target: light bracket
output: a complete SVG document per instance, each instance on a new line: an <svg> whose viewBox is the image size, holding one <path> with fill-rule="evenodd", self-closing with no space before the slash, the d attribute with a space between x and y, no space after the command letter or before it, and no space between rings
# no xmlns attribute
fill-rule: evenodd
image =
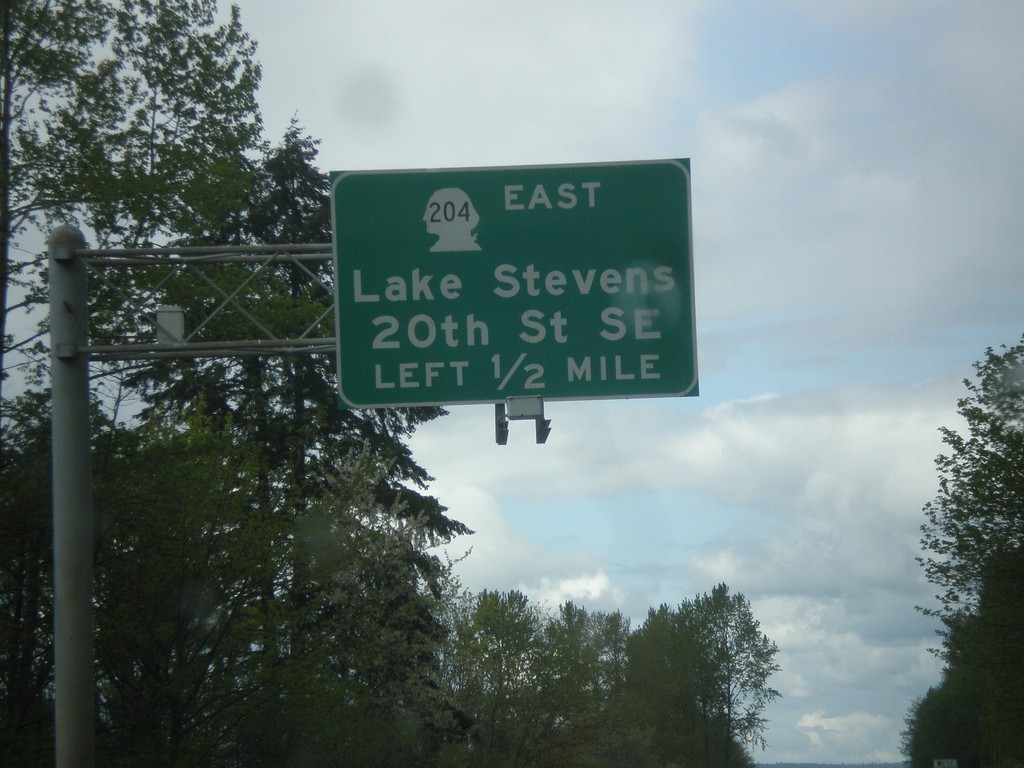
<svg viewBox="0 0 1024 768"><path fill-rule="evenodd" d="M500 445L508 444L509 426L511 420L534 420L536 429L536 444L544 444L551 432L551 420L544 418L544 405L542 397L512 397L495 404L495 429L496 443Z"/></svg>

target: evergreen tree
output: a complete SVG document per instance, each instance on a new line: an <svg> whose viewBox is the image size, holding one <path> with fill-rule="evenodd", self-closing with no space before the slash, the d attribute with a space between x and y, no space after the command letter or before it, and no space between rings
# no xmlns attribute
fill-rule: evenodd
<svg viewBox="0 0 1024 768"><path fill-rule="evenodd" d="M126 372L122 386L143 394L146 419L164 423L204 421L250 452L255 469L245 476L261 526L264 551L274 553L273 570L263 570L258 615L261 654L258 677L264 704L244 725L247 765L268 764L340 751L385 765L402 765L435 752L448 724L436 680L437 653L443 632L437 603L449 573L431 549L468 529L447 517L438 501L423 492L429 476L414 460L404 441L417 425L444 412L439 408L352 412L338 407L333 354L167 361ZM237 244L322 243L330 239L326 176L315 168L316 143L293 124L279 145L266 149L263 159L251 167L253 182L246 208L223 222L215 240ZM244 264L226 265L223 274L210 279L247 284L245 303L273 322L274 333L292 338L324 313L324 288L332 279L328 263L288 263L261 268ZM184 306L187 316L202 315L205 302L221 300L209 284L168 280L160 300ZM239 317L221 316L209 324L209 332L230 338ZM135 268L127 278L139 285L151 278L149 267ZM181 242L201 244L208 235L200 231Z"/></svg>
<svg viewBox="0 0 1024 768"><path fill-rule="evenodd" d="M50 696L53 674L52 603L52 530L50 510L50 432L47 397L31 392L16 399L10 405L0 448L0 559L0 765L37 766L52 765L53 711Z"/></svg>
<svg viewBox="0 0 1024 768"><path fill-rule="evenodd" d="M430 549L467 529L424 491L429 477L404 443L417 426L444 413L440 408L352 411L338 408L331 354L272 358L253 357L99 368L121 397L141 395L146 409L131 425L104 420L95 428L96 504L99 531L96 594L102 747L112 764L277 765L292 763L389 765L430 764L453 718L437 687L438 648L443 635L438 602L449 572ZM157 0L11 0L4 4L2 163L3 305L2 352L9 349L7 288L21 268L9 249L26 226L56 219L76 220L94 233L99 245L325 243L330 240L326 175L315 168L316 144L293 123L281 144L254 155L260 125L254 99L260 72L235 8L225 25L214 24L215 0L174 3ZM27 765L52 749L48 472L47 440L45 395L24 397L2 420L3 525L0 664L5 707L0 754ZM232 265L227 271L253 285L250 301L269 311L276 334L293 337L317 320L333 335L322 294L332 284L330 267L288 264L281 269ZM128 317L117 294L97 292L92 305L94 339L111 342L149 332L142 317ZM185 282L165 285L159 298L190 308L221 300L220 286ZM149 266L119 270L110 283L127 291L149 283ZM228 337L240 318L225 314L208 329Z"/></svg>
<svg viewBox="0 0 1024 768"><path fill-rule="evenodd" d="M379 487L381 502L412 518L425 516L429 530L443 539L469 531L465 526L446 517L438 500L420 493L431 478L414 460L404 441L420 425L445 413L437 407L354 411L338 407L334 355L321 353L274 357L240 356L235 359L166 362L130 373L124 386L142 392L151 412L175 413L201 401L208 416L229 420L239 436L261 447L268 484L290 487L294 499L306 498L314 491L319 473L307 471L313 459L325 466L338 466L352 450L370 449L388 469ZM253 181L246 207L225 221L215 236L216 243L246 245L330 242L328 177L315 166L317 144L293 122L279 145L266 149L262 161L252 168ZM319 332L326 337L334 335L333 318L323 313L330 300L324 289L333 282L331 264L323 261L300 264L289 262L262 271L246 265L225 265L219 276L225 294L245 280L247 306L258 307L261 317L272 318L275 335L292 339L320 318ZM185 307L186 317L203 317L208 306L221 300L223 294L185 277L164 287L160 300ZM208 332L219 338L234 338L239 317L225 312L208 324ZM210 244L202 231L183 240L182 244ZM138 279L146 278L145 270L137 270ZM124 331L107 330L114 337Z"/></svg>
<svg viewBox="0 0 1024 768"><path fill-rule="evenodd" d="M97 504L103 530L97 565L97 649L100 689L101 753L107 763L125 766L274 766L291 764L400 766L428 761L438 747L431 732L435 724L436 602L409 571L407 551L424 547L423 533L412 523L396 526L394 514L374 501L376 465L372 457L354 458L329 483L332 492L291 517L261 498L259 452L205 416L193 416L186 422L156 421L109 435Z"/></svg>
<svg viewBox="0 0 1024 768"><path fill-rule="evenodd" d="M958 768L980 768L982 755L981 734L981 690L975 673L957 664L944 671L942 682L913 703L906 718L906 728L901 734L901 750L908 763L908 768L932 768L934 759L956 759Z"/></svg>

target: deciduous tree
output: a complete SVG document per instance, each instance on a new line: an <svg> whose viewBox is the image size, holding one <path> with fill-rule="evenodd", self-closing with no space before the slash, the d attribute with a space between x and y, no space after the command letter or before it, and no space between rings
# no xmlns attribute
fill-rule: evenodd
<svg viewBox="0 0 1024 768"><path fill-rule="evenodd" d="M935 459L939 477L939 494L924 507L926 522L922 527L924 556L920 559L929 581L941 589L938 608L925 611L946 618L977 609L986 571L997 561L1021 556L1024 551L1024 444L1024 338L1021 343L1000 353L989 348L984 359L975 364L976 380L967 379L963 382L969 393L958 401L958 410L966 425L965 434L948 427L940 430L949 452Z"/></svg>
<svg viewBox="0 0 1024 768"><path fill-rule="evenodd" d="M678 612L663 604L656 609L651 607L644 623L629 637L626 685L628 707L647 730L652 755L660 766L677 763L697 763L701 758L699 713L697 709L694 674L695 650L692 634L680 624Z"/></svg>
<svg viewBox="0 0 1024 768"><path fill-rule="evenodd" d="M715 722L721 725L720 746L715 750L720 756L720 764L728 768L734 751L734 739L754 747L765 747L764 733L767 723L763 713L766 706L778 697L779 693L768 685L769 677L780 669L774 658L778 650L762 631L746 598L741 594L730 595L728 586L723 583L716 586L711 593L698 596L691 602L684 602L679 609L681 623L693 637L695 654L694 674L695 692L705 731L705 765L711 765L711 736Z"/></svg>
<svg viewBox="0 0 1024 768"><path fill-rule="evenodd" d="M29 225L74 218L92 231L99 245L140 245L198 228L214 230L231 211L238 209L248 186L245 156L259 142L260 122L255 97L261 71L253 59L255 45L242 28L237 7L225 24L216 23L216 0L165 2L158 0L4 0L0 66L0 368L13 341L9 338L10 286L31 264L14 257L17 240Z"/></svg>
<svg viewBox="0 0 1024 768"><path fill-rule="evenodd" d="M922 527L924 555L919 559L930 582L940 589L937 607L926 607L924 612L940 617L944 623L943 654L947 664L944 683L909 713L908 732L915 738L927 738L933 723L946 719L955 726L945 737L968 743L970 734L979 733L980 764L1006 765L1024 761L1024 710L1020 695L1024 680L1020 659L1024 654L1024 502L1024 338L1018 345L997 351L989 347L983 359L975 364L975 378L964 381L968 394L957 402L966 429L962 432L947 427L940 430L949 451L935 459L939 477L939 495L924 508L926 521ZM977 696L978 710L966 717L962 706L947 690L970 690ZM914 760L916 740L904 741Z"/></svg>

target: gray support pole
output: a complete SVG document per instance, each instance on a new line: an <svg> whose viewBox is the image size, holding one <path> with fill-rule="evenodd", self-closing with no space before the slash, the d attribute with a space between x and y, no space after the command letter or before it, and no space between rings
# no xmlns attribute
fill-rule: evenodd
<svg viewBox="0 0 1024 768"><path fill-rule="evenodd" d="M62 226L52 231L49 241L49 278L51 351L54 574L54 617L56 768L93 768L95 757L95 693L93 647L93 526L87 318L88 300L85 264L73 252L86 244L81 231L69 226Z"/></svg>

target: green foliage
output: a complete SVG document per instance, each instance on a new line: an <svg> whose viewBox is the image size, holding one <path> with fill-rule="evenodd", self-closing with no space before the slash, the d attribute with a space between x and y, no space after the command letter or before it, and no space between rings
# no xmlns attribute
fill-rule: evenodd
<svg viewBox="0 0 1024 768"><path fill-rule="evenodd" d="M213 435L223 444L210 450L211 471L221 467L232 481L230 494L218 489L217 475L203 472L201 461L176 470L173 456L196 454L187 448L156 462L166 472L188 478L184 491L224 499L226 516L220 525L216 506L190 515L191 497L166 493L168 508L183 516L180 527L153 536L171 547L156 554L184 569L174 584L204 583L217 620L228 623L217 649L201 643L200 651L236 648L211 667L201 653L188 668L152 636L125 658L175 659L173 679L189 693L167 705L169 682L157 693L167 712L150 729L160 752L207 765L230 759L246 765L409 765L428 761L454 724L436 682L437 651L443 635L438 600L449 576L446 567L428 550L466 528L446 517L437 501L418 492L429 478L401 441L418 424L441 410L351 412L338 410L329 355L296 357L176 361L127 372L120 385L143 396L147 423L179 426L149 441L159 451L177 441L177 431ZM294 126L254 167L248 208L225 221L217 238L237 242L326 240L327 180L313 165L316 144ZM321 313L326 267L264 269L235 264L226 279L248 281L247 301L269 311L276 333L290 335ZM223 299L209 283L169 282L165 299L201 315L201 304ZM130 742L118 741L118 728L110 727L111 746L132 761L146 729L131 721L123 730ZM179 620L166 616L176 648L190 647ZM244 588L228 573L209 573L209 562L235 563ZM184 731L188 751L171 750L176 731L191 718L195 726ZM119 280L145 281L145 268L121 273ZM214 322L228 325L245 319L225 314ZM112 309L110 326L116 333L120 320ZM142 706L144 718L158 711L156 706ZM110 607L122 605L114 586ZM234 611L231 595L246 596ZM205 237L200 228L192 233L190 243ZM207 668L205 677L189 674Z"/></svg>
<svg viewBox="0 0 1024 768"><path fill-rule="evenodd" d="M954 669L947 672L939 687L931 688L924 696L913 703L906 719L907 727L901 735L901 750L911 768L932 768L934 759L957 759L959 768L979 768L981 751L981 692L974 675L962 669Z"/></svg>
<svg viewBox="0 0 1024 768"><path fill-rule="evenodd" d="M474 723L470 733L471 765L505 765L509 757L531 747L531 722L524 721L520 714L534 709L539 672L536 666L542 645L544 618L521 592L501 593L486 591L458 606L444 655L443 674L455 707Z"/></svg>
<svg viewBox="0 0 1024 768"><path fill-rule="evenodd" d="M36 185L42 175L53 173L63 175L63 169L50 167L36 168L25 155L26 148L37 148L47 141L48 129L70 121L68 102L82 85L92 93L92 84L83 84L83 78L94 76L98 66L93 53L107 38L112 10L104 0L85 0L73 3L44 2L40 0L7 0L3 5L3 44L0 48L0 75L3 84L0 132L0 212L3 242L16 235L42 210L68 210L71 200L45 200ZM88 158L66 158L75 167L83 165Z"/></svg>
<svg viewBox="0 0 1024 768"><path fill-rule="evenodd" d="M37 766L50 765L53 736L52 706L46 695L52 679L52 531L50 509L50 441L47 397L40 394L27 394L11 404L0 449L0 623L0 765Z"/></svg>
<svg viewBox="0 0 1024 768"><path fill-rule="evenodd" d="M317 473L306 472L313 462L336 467L351 450L370 450L389 471L380 484L380 502L410 517L425 515L430 529L439 537L449 537L469 530L447 517L438 501L422 493L430 477L413 459L403 441L421 424L445 413L439 408L356 411L339 408L333 354L305 354L275 358L245 357L234 359L167 361L129 372L122 384L147 400L149 413L175 415L201 401L208 416L229 423L239 437L260 446L268 486L288 486L299 500L315 490ZM267 148L260 162L252 166L253 180L246 208L223 222L217 241L244 244L324 242L330 241L328 178L314 166L317 144L293 124L278 145ZM333 279L328 262L256 267L249 265L223 265L207 280L186 276L161 282L149 267L120 271L117 278L135 286L161 283L160 302L182 306L188 318L204 318L242 283L246 287L243 305L257 307L278 337L296 337L320 316L322 336L333 336L333 318L324 316L325 294ZM99 335L117 339L143 332L119 311L116 294L94 310ZM250 320L238 311L220 313L203 328L215 338L238 338L241 331L251 331ZM186 243L204 243L206 233L190 230Z"/></svg>
<svg viewBox="0 0 1024 768"><path fill-rule="evenodd" d="M1024 584L1024 557L1014 551L992 555L984 568L976 608L971 612L962 611L947 621L946 652L950 674L968 678L977 692L978 708L973 718L960 720L960 728L970 733L980 731L980 757L982 765L1005 765L1020 761L1024 755L1024 703L1020 695L1024 687Z"/></svg>
<svg viewBox="0 0 1024 768"><path fill-rule="evenodd" d="M290 512L285 504L267 504L260 478L259 452L207 418L198 416L182 422L151 422L131 430L119 428L105 434L103 472L97 483L97 509L101 530L96 569L97 654L101 732L98 747L104 763L118 766L343 765L356 754L364 765L408 765L433 752L443 721L442 703L436 693L435 663L442 634L437 599L416 570L429 536L421 524L381 507L374 498L380 470L373 456L351 456L342 471L324 482L329 492Z"/></svg>
<svg viewBox="0 0 1024 768"><path fill-rule="evenodd" d="M235 7L227 24L215 24L216 0L165 2L158 0L5 0L2 13L0 141L0 363L15 341L8 336L9 290L15 281L34 275L36 265L13 257L17 237L29 226L74 219L93 232L100 245L143 245L187 231L216 231L231 213L243 207L250 176L246 154L259 146L260 120L255 98L261 71L252 59L256 46L243 30Z"/></svg>
<svg viewBox="0 0 1024 768"><path fill-rule="evenodd" d="M950 452L935 459L939 477L939 495L924 507L927 521L922 527L922 545L927 554L921 560L929 581L943 589L938 614L945 617L976 609L986 570L995 558L1019 557L1024 550L1024 434L1024 338L1021 344L1000 354L989 348L985 360L974 364L978 381L964 380L970 395L958 400L958 410L968 426L965 436L950 428L940 430Z"/></svg>
<svg viewBox="0 0 1024 768"><path fill-rule="evenodd" d="M97 663L101 760L108 765L430 765L442 741L460 732L460 721L437 685L438 648L443 637L439 600L450 574L430 549L467 530L423 491L429 478L403 441L418 425L443 413L441 409L355 412L338 410L329 355L282 359L242 358L102 372L118 397L142 397L147 410L131 425L98 421L95 436ZM326 176L315 168L316 143L293 124L281 144L256 157L259 120L253 101L260 71L252 59L254 45L241 29L236 8L225 25L214 25L214 0L13 1L4 3L3 114L3 308L15 270L9 248L21 228L44 219L73 218L92 230L100 245L136 246L171 239L189 243L325 242L330 239ZM0 607L0 672L4 705L0 761L27 765L52 762L52 653L50 631L49 431L45 395L20 399L4 418ZM276 335L297 336L321 316L331 277L327 266L256 270L236 264L224 279L251 282L250 302L265 308ZM94 300L95 330L114 341L146 333L139 318L128 318L116 297ZM161 297L199 312L222 300L222 285L180 280ZM122 289L148 284L150 268L123 269L110 283ZM239 312L221 314L209 332L231 331L247 319Z"/></svg>
<svg viewBox="0 0 1024 768"><path fill-rule="evenodd" d="M766 724L762 714L765 706L780 695L766 684L769 678L780 667L773 661L778 649L760 630L760 626L743 594L729 595L729 587L723 583L716 586L711 593L698 596L690 603L681 604L679 611L683 626L687 628L694 639L696 653L695 678L698 707L704 720L718 718L725 727L721 750L723 766L729 766L733 738L755 746L765 747L763 735Z"/></svg>
<svg viewBox="0 0 1024 768"><path fill-rule="evenodd" d="M261 72L252 59L256 46L241 28L237 7L226 24L215 25L216 0L171 3L154 0L123 0L94 5L91 19L101 30L103 49L87 45L88 59L63 77L64 98L34 120L12 125L18 154L33 193L81 216L84 224L96 233L100 244L144 245L155 238L193 229L200 223L208 226L239 206L247 181L241 165L244 152L257 146L260 124L255 98ZM26 6L51 5L40 0L21 0Z"/></svg>
<svg viewBox="0 0 1024 768"><path fill-rule="evenodd" d="M200 402L187 419L162 417L129 428L99 418L96 423L95 493L98 530L96 581L100 761L111 766L427 765L584 767L702 765L702 734L695 683L699 661L694 634L684 620L690 601L677 610L659 609L634 633L620 613L593 613L569 602L549 616L517 592L455 597L447 566L423 564L435 536L425 517L413 517L379 503L378 484L386 470L371 451L352 455L321 483L324 490L295 506L286 488L265 486L261 446L239 440L230 425L206 416ZM24 512L44 529L4 543L4 575L14 573L24 542L36 542L47 561L48 416L42 395L21 402L9 475L24 492ZM48 639L45 609L16 614L36 622L40 636L25 645L37 655L37 691L27 698L36 721L6 720L4 754L22 765L51 763ZM33 593L8 579L2 584L5 622L17 597ZM48 595L48 569L34 568L41 595ZM738 742L734 742L733 764L750 764Z"/></svg>
<svg viewBox="0 0 1024 768"><path fill-rule="evenodd" d="M40 169L23 156L23 143L39 144L46 127L63 108L80 75L92 67L91 52L105 37L104 4L101 0L89 0L79 3L38 2L34 0L5 0L0 11L2 41L0 45L0 393L7 373L4 364L6 353L13 341L9 334L9 322L11 287L24 285L24 264L12 257L13 242L48 204L54 212L67 209L44 199L36 184L41 174L55 172L52 168ZM4 414L5 402L0 394L0 419Z"/></svg>
<svg viewBox="0 0 1024 768"><path fill-rule="evenodd" d="M700 595L672 609L665 605L649 612L647 621L630 640L629 687L635 705L653 727L653 749L664 763L680 761L709 767L751 763L741 744L765 747L763 708L780 695L766 683L779 666L773 661L778 648L763 634L743 594L730 595L727 585L719 584L709 594Z"/></svg>
<svg viewBox="0 0 1024 768"><path fill-rule="evenodd" d="M985 359L975 364L976 380L965 381L969 394L958 401L958 410L966 426L965 435L945 427L941 433L950 453L938 456L939 494L924 510L927 522L922 526L924 555L920 560L930 581L940 589L938 608L924 611L940 617L944 624L943 653L948 665L942 685L916 704L908 714L903 753L916 764L924 765L924 754L955 748L963 751L948 756L980 766L1018 764L1024 760L1024 707L1020 695L1024 682L1024 546L1024 338L1021 344L998 352L988 348Z"/></svg>
<svg viewBox="0 0 1024 768"><path fill-rule="evenodd" d="M702 757L702 740L694 677L695 646L692 635L682 626L678 613L664 604L657 609L650 609L646 620L628 640L628 666L626 672L627 695L630 706L639 716L640 721L649 725L652 751L662 766L681 761L682 756L695 760Z"/></svg>
<svg viewBox="0 0 1024 768"><path fill-rule="evenodd" d="M752 761L721 711L708 716L708 731L701 720L697 681L699 670L725 663L737 668L750 661L737 651L732 659L702 656L709 648L698 648L689 601L673 611L666 606L650 611L647 621L633 633L620 613L591 613L572 603L564 603L553 616L542 613L519 592L499 593L486 591L475 597L463 597L452 604L449 638L443 649L441 679L458 711L471 722L466 742L446 749L444 766L616 766L725 765L731 757L733 765L752 766ZM739 594L726 600L728 617L737 625L749 607ZM713 754L705 754L705 737L712 732L718 737ZM728 740L728 752L723 754L720 739ZM728 596L724 584L715 589Z"/></svg>
<svg viewBox="0 0 1024 768"><path fill-rule="evenodd" d="M261 599L279 561L273 554L281 536L255 503L256 466L248 450L233 445L229 437L198 421L183 425L148 424L130 433L119 429L105 435L107 444L94 505L101 533L96 559L96 643L102 735L98 748L114 764L182 765L202 764L230 745L233 725L256 707L260 691Z"/></svg>

